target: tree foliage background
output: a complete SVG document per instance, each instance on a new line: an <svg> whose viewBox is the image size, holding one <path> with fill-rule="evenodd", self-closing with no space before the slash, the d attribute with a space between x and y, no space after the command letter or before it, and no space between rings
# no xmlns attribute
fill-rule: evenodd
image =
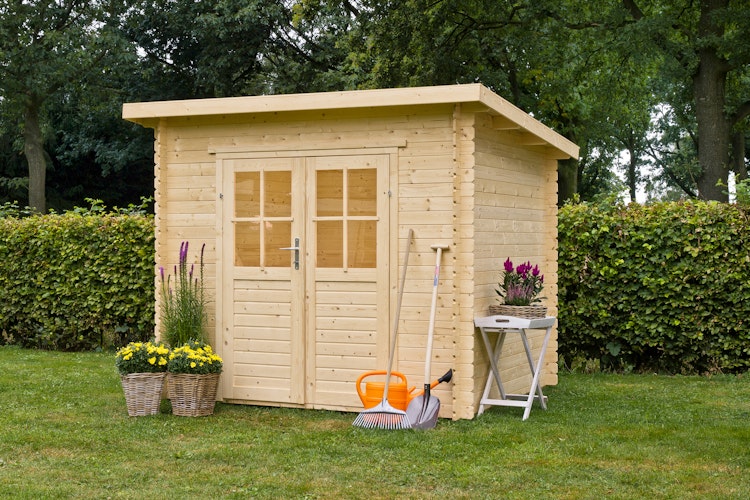
<svg viewBox="0 0 750 500"><path fill-rule="evenodd" d="M750 95L750 0L706 0L700 3L671 0L360 0L35 0L0 0L0 200L64 210L88 197L122 206L152 194L152 132L120 120L122 102L477 82L482 83L581 146L581 157L560 163L560 202L577 193L583 200L618 191L633 199L638 191L661 199L695 197L725 200L731 172L740 179L747 177Z"/></svg>

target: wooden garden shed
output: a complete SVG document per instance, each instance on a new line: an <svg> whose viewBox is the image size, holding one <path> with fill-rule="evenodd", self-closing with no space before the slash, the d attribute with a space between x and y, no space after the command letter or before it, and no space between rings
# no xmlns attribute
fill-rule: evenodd
<svg viewBox="0 0 750 500"><path fill-rule="evenodd" d="M218 398L233 403L356 411L362 408L353 383L366 370L385 369L405 241L410 227L415 233L406 279L394 368L406 374L410 384L421 388L435 258L432 244L447 244L440 279L433 359L433 379L453 367L454 379L432 391L441 401L441 418L474 418L487 374L487 357L472 318L487 314L488 306L498 300L494 290L505 258L539 264L545 276L546 305L556 314L557 242L557 160L578 156L578 147L480 84L124 104L124 118L155 130L156 261L168 269L176 262L181 241L188 240L194 250L206 243L205 287L210 300L210 333L215 350L226 360ZM500 364L507 390L522 392L530 380L522 346L508 341ZM542 380L543 386L557 383L556 335L553 331Z"/></svg>

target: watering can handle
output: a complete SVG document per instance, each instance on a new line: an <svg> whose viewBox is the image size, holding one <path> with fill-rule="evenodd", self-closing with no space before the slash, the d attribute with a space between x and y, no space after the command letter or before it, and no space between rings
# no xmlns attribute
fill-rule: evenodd
<svg viewBox="0 0 750 500"><path fill-rule="evenodd" d="M385 370L378 370L374 371L367 372L359 376L356 382L356 387L358 395L363 404L365 403L365 395L362 389L362 382L366 377L380 375L387 375L388 372ZM395 376L402 380L404 384L407 384L407 380L404 374L395 371L391 371L391 376Z"/></svg>

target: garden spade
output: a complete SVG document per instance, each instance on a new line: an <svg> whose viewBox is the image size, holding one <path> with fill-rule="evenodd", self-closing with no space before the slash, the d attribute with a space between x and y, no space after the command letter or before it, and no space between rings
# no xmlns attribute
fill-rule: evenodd
<svg viewBox="0 0 750 500"><path fill-rule="evenodd" d="M413 429L426 429L435 428L440 407L440 402L436 397L431 395L430 373L435 320L438 288L441 260L442 252L448 249L448 245L432 245L431 248L436 251L436 262L433 283L433 288L430 317L429 321L426 358L425 362L424 393L410 401L406 411L408 419L411 423Z"/></svg>

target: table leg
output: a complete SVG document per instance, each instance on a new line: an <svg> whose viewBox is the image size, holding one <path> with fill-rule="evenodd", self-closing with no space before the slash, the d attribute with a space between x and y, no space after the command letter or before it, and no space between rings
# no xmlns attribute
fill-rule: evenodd
<svg viewBox="0 0 750 500"><path fill-rule="evenodd" d="M494 350L492 347L487 332L482 329L481 332L486 351L490 360L490 372L488 375L482 397L482 402L488 399L491 388L493 377L497 385L501 395L501 399L506 399L506 394L500 376L496 356L501 352L505 337L505 331L499 331ZM485 404L480 403L478 415L482 414L484 410Z"/></svg>
<svg viewBox="0 0 750 500"><path fill-rule="evenodd" d="M526 420L529 416L535 395L538 393L539 398L542 408L546 410L546 404L544 400L544 396L539 381L550 336L551 331L551 327L547 327L546 331L536 367L533 366L533 363L530 349L526 338L525 331L522 332L522 336L527 353L533 375L532 383L529 392L529 396L522 420Z"/></svg>
<svg viewBox="0 0 750 500"><path fill-rule="evenodd" d="M527 359L532 376L532 385L529 391L529 397L528 401L531 405L536 391L540 400L541 407L546 410L546 405L541 387L537 385L537 389L535 392L533 383L536 378L535 376L538 370L534 365L533 357L530 344L527 335L526 330L521 330L521 338L526 354ZM544 353L542 353L541 355L543 360Z"/></svg>
<svg viewBox="0 0 750 500"><path fill-rule="evenodd" d="M496 382L502 399L508 399L505 391L504 386L501 380L498 367L499 355L502 351L507 332L504 330L498 333L498 337L495 344L495 348L492 354L492 358L494 362L492 365L494 377Z"/></svg>

